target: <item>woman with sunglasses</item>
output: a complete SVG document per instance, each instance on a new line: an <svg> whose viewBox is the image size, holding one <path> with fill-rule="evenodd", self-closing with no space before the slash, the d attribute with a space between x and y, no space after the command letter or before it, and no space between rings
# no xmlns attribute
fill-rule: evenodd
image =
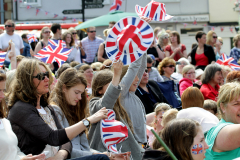
<svg viewBox="0 0 240 160"><path fill-rule="evenodd" d="M212 46L212 47L214 50L216 60L218 56L219 57L220 57L219 54L220 56L219 52L220 54L221 44L219 40L218 41L218 37L217 35L214 31L210 30L207 34L206 38L207 36L207 39L206 44Z"/></svg>
<svg viewBox="0 0 240 160"><path fill-rule="evenodd" d="M184 66L182 71L183 77L179 82L180 97L181 95L182 97L183 92L189 87L193 86L195 78L195 67L191 65L188 65Z"/></svg>
<svg viewBox="0 0 240 160"><path fill-rule="evenodd" d="M163 53L164 51L166 46L169 45L169 34L164 30L166 29L162 29L158 34L157 36L158 38L158 44L160 47L160 49Z"/></svg>
<svg viewBox="0 0 240 160"><path fill-rule="evenodd" d="M84 125L83 120L74 125L63 129L57 118L56 114L51 106L48 106L47 100L49 95L50 87L53 80L52 76L50 71L45 64L35 59L23 59L19 65L16 71L15 79L12 85L8 98L8 103L9 111L8 118L12 125L12 129L18 138L18 145L22 152L26 154L32 154L36 155L44 152L47 158L60 160L70 158L72 147L71 143L68 142L85 130L87 125ZM107 110L103 108L93 115L87 118L90 123L95 123L103 118L107 118Z"/></svg>
<svg viewBox="0 0 240 160"><path fill-rule="evenodd" d="M160 74L164 80L165 81L169 81L173 80L175 84L174 87L174 92L177 92L177 85L176 85L178 82L178 80L170 76L173 74L173 73L175 69L176 63L174 60L168 57L165 58L160 62L158 66L158 70Z"/></svg>
<svg viewBox="0 0 240 160"><path fill-rule="evenodd" d="M51 31L50 31L49 27L43 27L41 31L40 38L40 39L35 48L34 52L31 52L32 57L33 56L36 55L39 51L48 45L48 40L50 39L50 35Z"/></svg>
<svg viewBox="0 0 240 160"><path fill-rule="evenodd" d="M211 63L216 61L216 59L214 51L211 45L206 45L206 33L201 31L200 31L196 33L195 38L198 43L198 46L193 49L190 54L191 58L191 64L197 67L195 68L197 69L201 69L203 70L203 72L207 65L211 64Z"/></svg>

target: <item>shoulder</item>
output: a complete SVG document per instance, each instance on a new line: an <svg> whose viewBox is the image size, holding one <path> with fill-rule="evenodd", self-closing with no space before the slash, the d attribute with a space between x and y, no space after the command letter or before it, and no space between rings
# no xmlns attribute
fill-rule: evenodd
<svg viewBox="0 0 240 160"><path fill-rule="evenodd" d="M88 40L88 37L86 37L82 39L81 42L84 42Z"/></svg>
<svg viewBox="0 0 240 160"><path fill-rule="evenodd" d="M183 44L181 44L182 49L183 48L185 48L187 47Z"/></svg>
<svg viewBox="0 0 240 160"><path fill-rule="evenodd" d="M18 101L14 104L10 110L9 117L12 117L22 115L20 116L28 115L34 113L38 112L37 111L36 107L30 104L19 100L20 101Z"/></svg>
<svg viewBox="0 0 240 160"><path fill-rule="evenodd" d="M203 84L200 89L201 93L202 92L210 90L207 84Z"/></svg>
<svg viewBox="0 0 240 160"><path fill-rule="evenodd" d="M102 38L98 37L96 37L96 40L102 43L104 40Z"/></svg>
<svg viewBox="0 0 240 160"><path fill-rule="evenodd" d="M171 50L171 45L167 45L165 48L165 50Z"/></svg>

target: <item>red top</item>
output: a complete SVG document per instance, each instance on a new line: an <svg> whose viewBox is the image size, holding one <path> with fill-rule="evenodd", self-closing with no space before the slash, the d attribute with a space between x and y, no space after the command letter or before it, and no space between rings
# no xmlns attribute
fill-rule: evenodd
<svg viewBox="0 0 240 160"><path fill-rule="evenodd" d="M196 52L195 56L196 66L207 66L209 64L208 59L205 55L204 53L200 54L197 54Z"/></svg>
<svg viewBox="0 0 240 160"><path fill-rule="evenodd" d="M171 56L173 53L173 52L171 48L171 45L168 45L166 46L164 51L168 51L170 54ZM178 53L174 56L174 60L177 61L181 58L179 54ZM184 50L186 50L186 46L183 44L179 45L181 46L181 52L183 53Z"/></svg>
<svg viewBox="0 0 240 160"><path fill-rule="evenodd" d="M203 84L200 89L200 91L201 91L203 95L205 100L210 99L211 99L215 101L217 101L218 92L220 87L219 85L216 85L215 89L209 84Z"/></svg>

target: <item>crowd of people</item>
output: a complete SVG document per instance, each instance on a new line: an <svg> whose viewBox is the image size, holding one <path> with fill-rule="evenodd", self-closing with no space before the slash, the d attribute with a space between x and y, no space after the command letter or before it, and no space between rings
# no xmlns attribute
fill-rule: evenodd
<svg viewBox="0 0 240 160"><path fill-rule="evenodd" d="M0 50L7 53L4 65L0 72L0 160L61 160L65 159L86 160L145 160L149 159L164 160L172 159L150 130L154 129L178 160L215 160L232 159L240 157L239 125L240 121L240 71L234 71L228 66L223 66L215 63L223 54L221 48L223 41L213 30L206 33L200 31L195 34L197 44L193 45L192 50L187 52L185 45L181 43L180 34L176 31L165 30L158 27L154 29L154 39L146 52L130 65L124 65L121 60L110 61L106 52L106 41L96 36L96 27L87 28L87 36L80 41L76 29L70 28L62 34L61 25L54 23L50 28L46 27L42 28L38 43L29 44L26 33L21 37L14 32L15 24L11 19L5 22L5 32L0 35ZM128 138L116 145L118 153L110 153L103 143L101 137L101 119L108 119L108 110L113 110L116 115L115 119L128 128ZM50 38L57 40L64 40L67 48L73 48L67 60L61 67L58 63L46 64L34 57L40 50L47 46ZM234 48L230 51L230 55L238 62L240 57L240 35L236 35L233 39ZM116 22L110 22L109 28L104 30L103 32L106 38Z"/></svg>

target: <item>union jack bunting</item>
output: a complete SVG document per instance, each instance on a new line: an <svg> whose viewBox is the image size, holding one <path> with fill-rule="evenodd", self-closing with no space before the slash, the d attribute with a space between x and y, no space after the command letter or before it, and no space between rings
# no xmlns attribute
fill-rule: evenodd
<svg viewBox="0 0 240 160"><path fill-rule="evenodd" d="M218 59L216 63L220 64L221 65L229 66L232 70L240 70L240 66L237 62L237 61L233 59L235 58L230 57L225 54L221 54L223 55Z"/></svg>
<svg viewBox="0 0 240 160"><path fill-rule="evenodd" d="M122 4L122 0L114 0L114 3L113 1L111 8L110 6L110 11L108 12L113 12L119 10Z"/></svg>
<svg viewBox="0 0 240 160"><path fill-rule="evenodd" d="M166 11L165 4L157 2L156 2L152 0L151 2L146 5L148 6L142 7L138 5L135 6L135 11L138 15L140 17L144 17L152 19L150 20L159 21L165 21L171 19L173 16L166 14Z"/></svg>
<svg viewBox="0 0 240 160"><path fill-rule="evenodd" d="M38 8L36 8L36 15L39 13L40 9Z"/></svg>
<svg viewBox="0 0 240 160"><path fill-rule="evenodd" d="M154 36L153 31L150 25L146 22L137 17L127 17L122 19L114 25L108 36L106 40L106 47L105 49L110 60L114 61L120 59L123 63L125 65L132 63L145 53L152 43L154 39Z"/></svg>
<svg viewBox="0 0 240 160"><path fill-rule="evenodd" d="M29 34L27 35L28 41L29 43L36 42L38 42L37 37L35 34Z"/></svg>
<svg viewBox="0 0 240 160"><path fill-rule="evenodd" d="M122 122L115 120L115 113L114 111L109 109L108 112L108 119L102 120L101 120L100 124L101 122L100 130L101 134L101 138L104 145L109 151L114 153L118 153L116 145L117 144L121 142L122 142L128 138L128 129Z"/></svg>
<svg viewBox="0 0 240 160"><path fill-rule="evenodd" d="M7 52L4 52L0 51L0 67L4 67L3 66Z"/></svg>
<svg viewBox="0 0 240 160"><path fill-rule="evenodd" d="M50 40L47 46L39 51L35 56L37 58L46 63L50 63L57 62L59 66L59 67L67 60L70 53L71 53L72 49L66 48L64 46L65 42L62 41L64 40Z"/></svg>

